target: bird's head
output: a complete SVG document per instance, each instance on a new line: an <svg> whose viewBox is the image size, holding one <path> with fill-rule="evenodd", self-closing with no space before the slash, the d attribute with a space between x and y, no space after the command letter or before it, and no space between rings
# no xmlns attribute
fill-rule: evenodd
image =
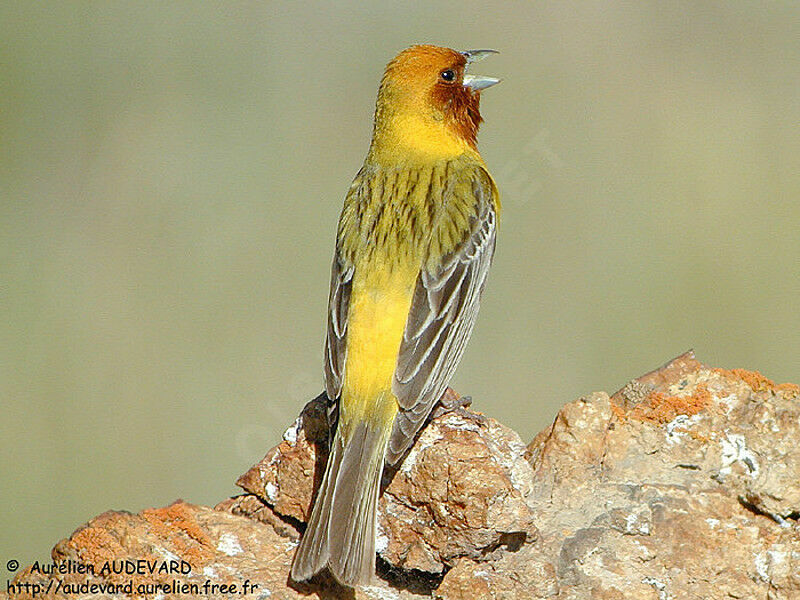
<svg viewBox="0 0 800 600"><path fill-rule="evenodd" d="M499 82L496 78L466 74L467 65L497 51L491 50L460 51L429 45L417 45L402 51L388 64L380 86L376 107L374 131L371 155L378 160L389 162L419 158L448 158L469 151L476 151L476 139L479 126L482 120L479 109L480 91Z"/></svg>

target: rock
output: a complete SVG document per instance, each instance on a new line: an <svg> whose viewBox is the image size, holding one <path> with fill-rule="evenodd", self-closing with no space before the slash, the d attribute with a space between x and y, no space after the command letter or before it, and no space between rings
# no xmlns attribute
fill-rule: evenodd
<svg viewBox="0 0 800 600"><path fill-rule="evenodd" d="M532 469L526 459L526 446L515 432L493 420L462 409L436 418L425 428L397 471L386 475L390 481L380 499L378 545L380 557L391 567L417 570L437 575L463 557L479 559L502 546L518 546L536 536L527 499L531 491ZM238 480L238 484L285 517L302 520L308 517L312 500L312 479L320 480L327 456L325 429L326 413L322 399L318 398L308 404L297 421L284 433L284 441Z"/></svg>
<svg viewBox="0 0 800 600"><path fill-rule="evenodd" d="M314 491L321 481L327 459L327 446L328 430L326 405L324 393L306 405L296 420L285 432L281 443L269 451L261 461L237 479L236 483L246 491L261 499L280 515L304 523L309 515Z"/></svg>
<svg viewBox="0 0 800 600"><path fill-rule="evenodd" d="M491 419L463 408L434 417L398 470L387 475L379 510L379 582L373 587L352 591L324 577L302 586L287 581L292 556L326 460L327 420L324 396L309 403L278 445L237 481L246 494L223 501L214 509L180 502L139 513L108 512L95 518L53 548L53 558L59 565L92 564L96 573L43 573L35 564L18 574L8 588L15 597L124 597L124 593L65 587L80 584L237 586L236 592L196 588L199 596L227 598L234 594L257 598L411 598L587 599L765 598L787 600L800 598L800 391L791 384L777 385L755 372L707 368L689 352L613 394L596 393L563 406L554 421L526 447L515 432ZM99 572L105 563L146 567L133 573ZM174 564L186 572L149 572L147 565ZM175 587L162 589L163 597L191 596ZM243 593L245 581L260 587Z"/></svg>
<svg viewBox="0 0 800 600"><path fill-rule="evenodd" d="M800 406L797 386L777 386L757 374L739 370L729 371L704 367L689 353L628 385L611 397L600 392L562 407L552 426L540 433L528 448L534 470L534 491L531 504L544 555L556 562L561 597L598 598L800 598L800 501Z"/></svg>
<svg viewBox="0 0 800 600"><path fill-rule="evenodd" d="M271 598L297 598L298 593L281 591L285 582L295 543L279 534L273 527L265 526L251 519L208 507L192 505L179 500L165 508L147 509L138 514L110 511L97 516L54 547L51 559L74 572L49 574L41 573L48 565L33 564L16 576L10 596L21 599L45 598L144 597L229 597L242 594L252 598L266 597L265 592L272 592ZM81 566L90 566L94 573L78 572ZM255 590L251 589L250 584L260 585Z"/></svg>

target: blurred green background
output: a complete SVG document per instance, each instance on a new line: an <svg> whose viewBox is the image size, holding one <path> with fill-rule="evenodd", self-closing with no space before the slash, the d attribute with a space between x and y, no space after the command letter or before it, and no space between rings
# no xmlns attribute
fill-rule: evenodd
<svg viewBox="0 0 800 600"><path fill-rule="evenodd" d="M304 403L322 389L322 352L330 259L341 200L367 149L375 94L384 64L400 49L415 42L502 50L473 71L505 79L484 95L480 148L503 193L504 210L496 258L475 334L453 386L475 398L475 407L512 425L526 440L551 421L559 405L594 390L612 390L691 347L710 365L757 368L778 381L800 381L800 240L800 10L796 3L676 2L487 3L462 1L368 6L357 3L1 3L0 8L0 526L0 559L47 559L52 544L106 508L137 510L181 498L210 505L236 491L232 481L273 446Z"/></svg>

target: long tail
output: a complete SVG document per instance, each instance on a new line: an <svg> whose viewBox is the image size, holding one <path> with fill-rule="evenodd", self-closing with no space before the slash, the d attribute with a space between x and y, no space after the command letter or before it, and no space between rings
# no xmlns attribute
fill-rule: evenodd
<svg viewBox="0 0 800 600"><path fill-rule="evenodd" d="M327 566L340 583L352 587L372 584L375 571L376 510L388 436L387 428L364 422L357 422L348 437L344 432L341 421L333 441L325 473L304 535L301 540L294 559L291 576L296 581L306 580Z"/></svg>

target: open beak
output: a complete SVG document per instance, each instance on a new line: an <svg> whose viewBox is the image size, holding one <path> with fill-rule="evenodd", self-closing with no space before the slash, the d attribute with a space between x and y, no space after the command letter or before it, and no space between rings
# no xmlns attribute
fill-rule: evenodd
<svg viewBox="0 0 800 600"><path fill-rule="evenodd" d="M502 81L497 78L479 75L465 74L463 80L463 85L468 88L474 91L479 91L488 88ZM499 51L488 49L472 50L462 51L461 54L465 56L468 65L481 60L490 54L495 54Z"/></svg>

